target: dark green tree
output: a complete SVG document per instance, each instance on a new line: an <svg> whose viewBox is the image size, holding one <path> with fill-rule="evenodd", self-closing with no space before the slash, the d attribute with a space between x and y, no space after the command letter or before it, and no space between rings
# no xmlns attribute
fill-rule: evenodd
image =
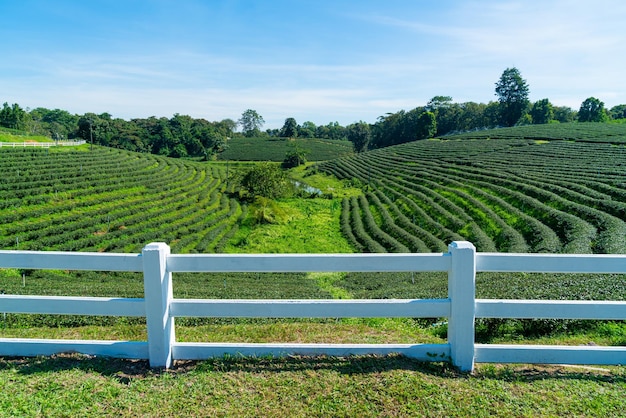
<svg viewBox="0 0 626 418"><path fill-rule="evenodd" d="M341 140L346 139L346 127L341 126L336 120L335 122L331 122L326 125L321 125L317 127L316 132L316 137L337 140Z"/></svg>
<svg viewBox="0 0 626 418"><path fill-rule="evenodd" d="M577 117L577 112L569 107L565 106L554 106L554 120L555 120L561 123L566 123L575 121Z"/></svg>
<svg viewBox="0 0 626 418"><path fill-rule="evenodd" d="M498 97L500 118L500 122L505 126L514 126L520 119L527 110L529 103L528 97L529 93L529 88L526 82L522 77L518 69L514 67L505 70L496 85L495 92Z"/></svg>
<svg viewBox="0 0 626 418"><path fill-rule="evenodd" d="M360 122L354 123L346 127L346 134L349 141L352 142L355 152L362 152L367 151L370 141L371 136L371 132L370 125L365 122L361 121Z"/></svg>
<svg viewBox="0 0 626 418"><path fill-rule="evenodd" d="M418 118L418 123L417 136L417 140L431 138L435 136L437 129L436 117L434 113L429 111L425 111L420 114Z"/></svg>
<svg viewBox="0 0 626 418"><path fill-rule="evenodd" d="M606 111L604 107L604 103L598 99L594 97L588 97L581 105L578 114L578 122L603 122L609 119Z"/></svg>
<svg viewBox="0 0 626 418"><path fill-rule="evenodd" d="M311 138L315 137L316 130L317 128L315 124L313 122L309 121L305 121L302 125L298 127L298 136L304 138Z"/></svg>
<svg viewBox="0 0 626 418"><path fill-rule="evenodd" d="M455 119L455 122L452 126L446 133L453 131L467 131L492 125L488 116L491 113L487 113L488 105L482 103L470 102L466 102L459 105L458 115ZM497 102L491 102L497 109Z"/></svg>
<svg viewBox="0 0 626 418"><path fill-rule="evenodd" d="M218 133L222 135L223 137L228 138L232 137L237 127L237 123L231 119L227 118L222 120L218 122L214 122L213 124Z"/></svg>
<svg viewBox="0 0 626 418"><path fill-rule="evenodd" d="M554 119L554 110L552 105L547 98L538 101L534 103L531 109L530 114L533 124L546 124Z"/></svg>
<svg viewBox="0 0 626 418"><path fill-rule="evenodd" d="M290 150L286 153L285 158L282 163L282 168L291 168L296 167L302 165L306 163L306 156L308 153L308 151L300 147L297 142L293 142Z"/></svg>
<svg viewBox="0 0 626 418"><path fill-rule="evenodd" d="M5 102L0 110L0 126L5 126L3 127L19 130L26 130L28 124L29 118L29 114L24 110L16 103L10 106Z"/></svg>
<svg viewBox="0 0 626 418"><path fill-rule="evenodd" d="M238 124L241 126L243 134L247 137L252 137L260 135L260 130L265 122L262 116L258 114L256 110L248 109L243 112L241 117L238 121Z"/></svg>
<svg viewBox="0 0 626 418"><path fill-rule="evenodd" d="M452 131L459 130L458 125L462 110L461 105L452 102L452 97L448 96L435 96L430 100L426 106L426 110L435 114L437 131L435 135L438 136L444 135Z"/></svg>
<svg viewBox="0 0 626 418"><path fill-rule="evenodd" d="M48 135L54 139L67 139L76 129L78 121L78 116L70 114L70 113L64 110L57 109L51 110L39 107L30 111L30 115L33 123L33 132L39 134Z"/></svg>
<svg viewBox="0 0 626 418"><path fill-rule="evenodd" d="M108 146L107 136L103 134L106 132L106 120L101 120L100 116L93 113L87 113L79 118L77 127L76 136L86 141L91 144L99 144Z"/></svg>
<svg viewBox="0 0 626 418"><path fill-rule="evenodd" d="M283 137L289 138L296 137L298 134L298 125L295 119L296 118L291 117L286 119L282 128L280 132L280 136Z"/></svg>
<svg viewBox="0 0 626 418"><path fill-rule="evenodd" d="M615 106L610 109L610 114L612 119L625 119L626 117L626 104L621 104Z"/></svg>
<svg viewBox="0 0 626 418"><path fill-rule="evenodd" d="M452 96L435 96L428 102L425 109L434 113L438 111L439 109L448 107L452 105Z"/></svg>

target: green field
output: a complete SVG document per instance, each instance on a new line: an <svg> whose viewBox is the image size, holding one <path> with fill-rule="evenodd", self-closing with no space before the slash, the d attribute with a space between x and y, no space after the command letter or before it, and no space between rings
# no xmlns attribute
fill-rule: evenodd
<svg viewBox="0 0 626 418"><path fill-rule="evenodd" d="M0 149L0 249L137 252L150 241L166 241L175 253L258 252L445 251L450 240L469 239L481 250L570 253L625 253L626 243L626 145L611 124L574 124L500 129L407 144L356 155L320 158L318 163L290 171L291 177L323 191L324 197L287 197L276 202L288 215L283 223L258 225L252 222L250 204L239 200L233 174L250 163L193 162L100 147L57 149ZM498 416L563 415L618 416L625 407L626 380L623 367L579 368L516 366L479 366L473 376L458 374L444 363L424 364L396 357L253 359L226 358L196 363L177 363L171 372L149 371L145 362L113 361L67 355L44 359L0 359L0 416L49 416L83 414L148 415L285 415L380 416L484 414ZM175 274L174 297L196 298L410 298L446 297L446 274ZM332 342L339 343L443 342L447 326L438 319L301 320L181 318L176 327L178 341ZM626 280L623 275L478 274L478 298L625 300ZM477 321L477 341L583 345L626 345L625 321L493 320ZM12 294L142 297L142 274L0 269L0 291ZM0 337L146 340L144 319L10 314L0 317Z"/></svg>
<svg viewBox="0 0 626 418"><path fill-rule="evenodd" d="M52 139L48 137L40 135L27 135L22 132L5 128L0 128L0 142L20 142L18 143L27 142L52 142Z"/></svg>
<svg viewBox="0 0 626 418"><path fill-rule="evenodd" d="M286 153L292 150L296 146L300 149L306 152L306 159L309 161L323 161L353 154L352 142L346 141L311 138L290 140L284 138L255 138L235 137L227 141L227 149L218 155L219 160L248 161L275 161L280 162L284 160Z"/></svg>
<svg viewBox="0 0 626 418"><path fill-rule="evenodd" d="M236 231L239 219L245 211L240 202L228 196L229 181L224 168L185 161L98 147L92 150L81 148L58 150L34 149L1 149L0 184L0 249L138 252L148 241L167 241L177 252L218 251Z"/></svg>
<svg viewBox="0 0 626 418"><path fill-rule="evenodd" d="M588 122L586 123L573 123L534 125L527 125L508 128L492 129L449 135L443 138L458 139L526 139L549 140L571 140L581 142L596 142L618 144L626 144L626 125L623 123L596 123Z"/></svg>
<svg viewBox="0 0 626 418"><path fill-rule="evenodd" d="M626 253L626 142L620 144L616 135L601 143L596 130L583 137L572 130L569 136L579 135L580 140L557 140L542 133L543 129L532 130L522 127L481 132L479 137L462 135L460 139L419 141L321 163L315 169L363 184L364 196L343 199L342 227L354 246L363 251L416 252L442 251L450 241L464 239L473 242L479 251L573 253ZM563 126L547 125L552 126L562 132Z"/></svg>

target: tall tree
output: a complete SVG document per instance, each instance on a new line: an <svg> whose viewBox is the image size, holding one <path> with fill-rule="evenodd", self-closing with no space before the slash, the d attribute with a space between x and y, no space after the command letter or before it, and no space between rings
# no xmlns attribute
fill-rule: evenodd
<svg viewBox="0 0 626 418"><path fill-rule="evenodd" d="M5 102L0 112L0 125L8 128L20 130L26 130L28 119L29 121L29 114L24 110L16 103L10 106Z"/></svg>
<svg viewBox="0 0 626 418"><path fill-rule="evenodd" d="M609 119L606 111L604 107L604 103L598 99L594 97L588 97L581 105L578 114L578 122L603 122Z"/></svg>
<svg viewBox="0 0 626 418"><path fill-rule="evenodd" d="M529 92L529 88L526 82L522 77L518 69L514 67L505 70L496 84L495 92L498 97L501 123L506 126L514 126L526 111L529 104L528 96Z"/></svg>
<svg viewBox="0 0 626 418"><path fill-rule="evenodd" d="M290 117L285 120L285 121L280 133L281 138L282 137L288 137L286 138L296 137L298 133L298 125L294 117Z"/></svg>
<svg viewBox="0 0 626 418"><path fill-rule="evenodd" d="M309 121L305 121L302 125L298 127L298 135L299 137L308 138L314 138L317 127L313 122Z"/></svg>
<svg viewBox="0 0 626 418"><path fill-rule="evenodd" d="M461 114L461 106L452 102L452 96L435 96L426 104L426 110L435 114L437 131L435 135L440 136L455 130L459 129L458 125Z"/></svg>
<svg viewBox="0 0 626 418"><path fill-rule="evenodd" d="M243 112L241 117L238 122L242 129L243 134L248 137L258 136L260 133L260 129L265 122L262 116L258 114L256 110L248 109Z"/></svg>
<svg viewBox="0 0 626 418"><path fill-rule="evenodd" d="M418 118L417 135L417 139L425 139L434 137L437 132L437 128L436 117L434 113L429 111L424 111L426 112L422 112Z"/></svg>
<svg viewBox="0 0 626 418"><path fill-rule="evenodd" d="M547 98L538 101L534 103L531 109L530 113L532 120L532 124L545 124L549 122L554 119L554 110L552 105Z"/></svg>
<svg viewBox="0 0 626 418"><path fill-rule="evenodd" d="M365 122L361 121L360 122L354 123L346 127L346 134L349 141L352 142L355 152L362 152L367 151L371 136L370 125Z"/></svg>

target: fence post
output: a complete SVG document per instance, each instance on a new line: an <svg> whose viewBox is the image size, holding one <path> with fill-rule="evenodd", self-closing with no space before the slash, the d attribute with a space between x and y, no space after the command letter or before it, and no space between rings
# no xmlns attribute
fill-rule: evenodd
<svg viewBox="0 0 626 418"><path fill-rule="evenodd" d="M172 345L175 341L174 318L169 316L170 302L173 297L171 274L166 268L167 257L170 253L170 247L164 243L150 243L142 249L143 264L145 305L148 341L149 361L151 367L168 368L172 361Z"/></svg>
<svg viewBox="0 0 626 418"><path fill-rule="evenodd" d="M448 324L448 341L450 345L451 358L452 364L462 371L472 371L474 366L474 355L475 305L475 282L476 264L475 259L476 249L472 243L464 241L456 241L449 244L449 252L452 258L451 265L448 275L448 296L451 302L450 314Z"/></svg>

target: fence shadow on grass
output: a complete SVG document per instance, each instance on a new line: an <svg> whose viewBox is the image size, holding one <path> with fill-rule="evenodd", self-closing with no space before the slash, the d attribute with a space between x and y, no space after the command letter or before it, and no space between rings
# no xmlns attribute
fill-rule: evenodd
<svg viewBox="0 0 626 418"><path fill-rule="evenodd" d="M623 366L616 368L598 368L582 366L504 365L481 364L472 374L459 372L448 363L422 362L399 355L377 356L372 355L341 357L317 356L261 357L250 357L228 356L199 361L176 361L169 370L150 369L148 361L140 360L129 360L90 356L69 353L48 357L26 358L0 358L0 371L16 368L19 374L32 375L69 370L79 370L115 379L124 384L136 379L155 377L165 374L175 375L209 372L240 372L254 374L271 372L276 373L288 373L324 370L332 370L342 374L354 375L403 370L439 377L454 379L487 379L508 382L530 383L547 379L600 382L626 384L626 370Z"/></svg>

